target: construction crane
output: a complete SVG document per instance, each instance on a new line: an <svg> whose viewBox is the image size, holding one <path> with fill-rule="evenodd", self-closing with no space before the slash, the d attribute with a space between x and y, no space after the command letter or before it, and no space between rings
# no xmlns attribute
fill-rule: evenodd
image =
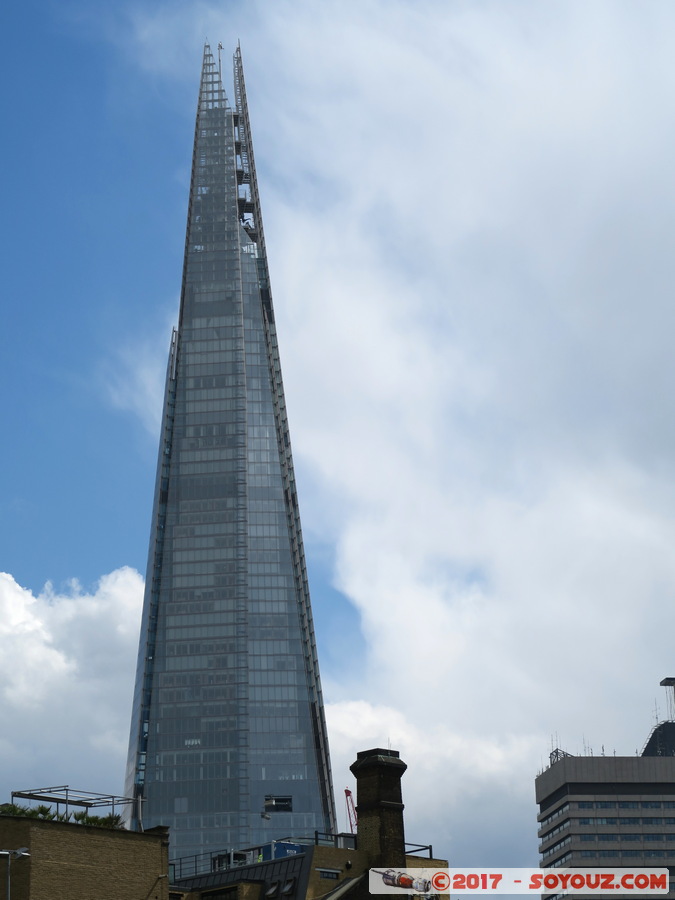
<svg viewBox="0 0 675 900"><path fill-rule="evenodd" d="M345 790L345 795L347 814L348 821L351 834L355 834L357 827L357 815L351 790L347 788Z"/></svg>

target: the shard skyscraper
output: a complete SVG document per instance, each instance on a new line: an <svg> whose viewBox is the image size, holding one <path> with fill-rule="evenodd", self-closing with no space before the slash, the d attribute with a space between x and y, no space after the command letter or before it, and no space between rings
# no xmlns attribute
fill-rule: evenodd
<svg viewBox="0 0 675 900"><path fill-rule="evenodd" d="M250 846L277 838L336 830L327 738L300 523L240 52L234 55L234 106L230 105L222 86L220 62L205 45L195 135L179 323L172 340L168 366L125 794L139 798L132 827L169 825L173 857Z"/></svg>

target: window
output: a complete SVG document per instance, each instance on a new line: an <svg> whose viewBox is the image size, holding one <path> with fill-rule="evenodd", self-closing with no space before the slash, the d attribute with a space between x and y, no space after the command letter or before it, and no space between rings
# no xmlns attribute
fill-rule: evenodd
<svg viewBox="0 0 675 900"><path fill-rule="evenodd" d="M569 820L565 820L564 822L555 827L550 831L543 835L541 839L542 843L546 842L551 839L557 834L566 829L569 828L570 822Z"/></svg>
<svg viewBox="0 0 675 900"><path fill-rule="evenodd" d="M292 796L280 796L266 795L264 803L264 812L292 812Z"/></svg>
<svg viewBox="0 0 675 900"><path fill-rule="evenodd" d="M565 803L559 808L554 812L545 817L539 824L539 828L542 828L549 824L553 820L567 812L569 809L569 803Z"/></svg>

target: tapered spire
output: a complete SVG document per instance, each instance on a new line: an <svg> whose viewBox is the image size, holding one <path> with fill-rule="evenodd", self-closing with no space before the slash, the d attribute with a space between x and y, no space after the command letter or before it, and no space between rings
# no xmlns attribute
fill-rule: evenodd
<svg viewBox="0 0 675 900"><path fill-rule="evenodd" d="M326 728L297 499L240 48L234 56L234 109L229 105L221 80L220 62L205 44L195 134L179 323L173 338L168 369L130 745L127 790L138 798L136 823L171 826L172 856L243 847L290 835L303 836L336 828Z"/></svg>

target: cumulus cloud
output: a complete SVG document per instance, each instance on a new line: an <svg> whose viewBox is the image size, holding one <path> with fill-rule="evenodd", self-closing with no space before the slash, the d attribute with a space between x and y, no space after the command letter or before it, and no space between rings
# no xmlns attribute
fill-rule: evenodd
<svg viewBox="0 0 675 900"><path fill-rule="evenodd" d="M36 596L18 584L9 574L0 574L0 715L4 724L0 749L1 795L8 801L11 790L65 783L80 789L107 792L121 792L128 733L143 588L143 579L134 569L122 568L102 577L91 593L74 581L58 592L49 584Z"/></svg>

